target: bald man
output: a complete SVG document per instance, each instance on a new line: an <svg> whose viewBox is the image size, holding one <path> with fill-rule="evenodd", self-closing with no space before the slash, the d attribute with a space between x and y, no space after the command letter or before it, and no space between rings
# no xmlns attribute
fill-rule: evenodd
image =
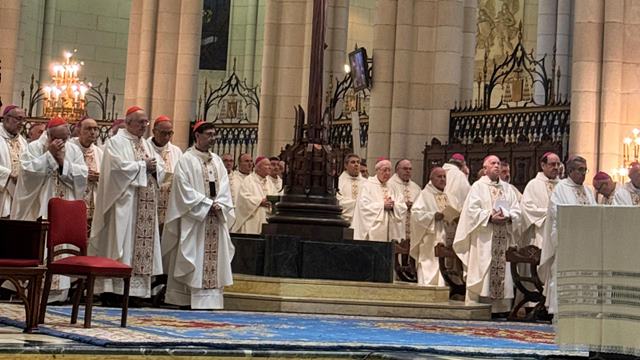
<svg viewBox="0 0 640 360"><path fill-rule="evenodd" d="M456 231L453 247L463 263L467 273L467 287L466 298L469 303L478 302L492 304L492 312L498 316L506 316L511 307L514 295L510 267L506 261L505 254L508 247L514 245L514 231L512 225L520 220L521 214L517 196L509 184L500 179L500 161L497 156L491 155L485 158L483 165L486 174L472 185L467 198L464 203Z"/></svg>
<svg viewBox="0 0 640 360"><path fill-rule="evenodd" d="M410 245L410 254L416 261L418 280L418 285L430 285L447 286L440 273L438 260L434 255L434 246L439 243L451 246L454 238L458 219L445 219L443 212L447 207L452 208L445 190L446 182L446 172L443 168L437 167L432 169L429 182L424 188L416 199L411 210L411 229L412 239Z"/></svg>
<svg viewBox="0 0 640 360"><path fill-rule="evenodd" d="M164 178L164 164L161 158L143 137L149 125L149 120L145 111L139 107L133 106L126 110L125 126L106 142L97 193L89 247L90 254L111 258L131 266L133 270L131 279L130 296L146 298L151 297L151 276L162 274L162 266L159 231L157 191ZM96 284L96 292L123 294L123 281L119 279L97 279Z"/></svg>
<svg viewBox="0 0 640 360"><path fill-rule="evenodd" d="M619 205L636 206L640 205L640 163L634 162L629 165L628 174L630 181L624 184L620 190L621 191L616 191L614 198L614 204ZM594 182L594 188L596 185Z"/></svg>
<svg viewBox="0 0 640 360"><path fill-rule="evenodd" d="M266 223L267 216L271 213L271 203L268 201L267 196L276 195L277 191L270 180L268 178L271 172L271 163L268 157L260 156L256 158L255 169L252 173L244 178L239 188L237 200L235 204L235 213L236 219L231 232L250 234L260 234L262 229L262 225Z"/></svg>
<svg viewBox="0 0 640 360"><path fill-rule="evenodd" d="M88 169L88 181L84 196L84 198L87 208L87 220L90 225L95 207L96 193L103 153L103 149L97 146L96 143L100 131L97 122L91 118L86 118L79 121L76 125L78 132L78 137L73 138L69 141L81 149L86 164Z"/></svg>
<svg viewBox="0 0 640 360"><path fill-rule="evenodd" d="M405 239L411 239L411 228L410 224L411 216L411 208L416 198L420 195L421 189L416 183L411 180L413 167L411 161L407 159L400 159L395 166L395 173L389 181L389 185L394 188L397 192L401 194L408 210L406 215L405 224Z"/></svg>
<svg viewBox="0 0 640 360"><path fill-rule="evenodd" d="M359 240L384 241L399 240L405 238L405 220L407 209L402 194L398 192L392 187L388 183L391 176L391 162L388 160L379 160L375 166L376 174L365 181L354 210L354 215L352 224L354 229L354 239Z"/></svg>
<svg viewBox="0 0 640 360"><path fill-rule="evenodd" d="M173 128L173 123L170 118L164 115L159 115L154 122L152 132L153 136L147 139L150 146L163 161L165 174L163 182L159 186L159 190L157 194L158 198L158 208L159 228L162 232L170 192L175 168L182 155L182 150L170 142L174 133Z"/></svg>
<svg viewBox="0 0 640 360"><path fill-rule="evenodd" d="M254 163L251 154L243 153L238 156L238 164L236 170L229 174L229 178L231 190L232 197L234 204L236 204L239 191L242 184L245 178L251 174L254 167Z"/></svg>

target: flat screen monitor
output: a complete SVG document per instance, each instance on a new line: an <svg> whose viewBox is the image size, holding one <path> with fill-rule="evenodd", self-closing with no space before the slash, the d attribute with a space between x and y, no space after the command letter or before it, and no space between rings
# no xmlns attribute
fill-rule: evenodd
<svg viewBox="0 0 640 360"><path fill-rule="evenodd" d="M371 80L369 74L366 49L361 47L354 51L349 54L349 59L351 75L353 79L353 87L355 91L358 91L370 88L371 84Z"/></svg>

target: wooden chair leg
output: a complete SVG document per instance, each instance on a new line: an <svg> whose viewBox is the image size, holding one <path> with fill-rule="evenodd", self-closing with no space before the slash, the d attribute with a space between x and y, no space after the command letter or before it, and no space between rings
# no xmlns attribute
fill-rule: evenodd
<svg viewBox="0 0 640 360"><path fill-rule="evenodd" d="M86 288L87 286L85 301L85 311L84 328L91 328L91 321L93 301L94 287L95 278L92 274L86 277Z"/></svg>
<svg viewBox="0 0 640 360"><path fill-rule="evenodd" d="M126 327L127 322L128 308L129 299L130 285L130 277L123 278L124 286L122 301L122 310L121 323L121 327Z"/></svg>
<svg viewBox="0 0 640 360"><path fill-rule="evenodd" d="M52 273L47 272L45 277L45 281L39 309L40 312L39 315L38 323L44 323L47 305L48 298L50 293L52 278Z"/></svg>
<svg viewBox="0 0 640 360"><path fill-rule="evenodd" d="M42 284L41 278L42 276L40 273L39 275L35 275L28 279L28 284L26 288L27 293L27 297L25 305L25 326L24 333L31 333L38 328L38 322L40 315L39 309L40 301L40 291Z"/></svg>
<svg viewBox="0 0 640 360"><path fill-rule="evenodd" d="M72 308L71 319L71 324L76 324L79 311L79 307L81 298L84 291L85 285L85 279L79 279L78 282L76 292L74 295Z"/></svg>

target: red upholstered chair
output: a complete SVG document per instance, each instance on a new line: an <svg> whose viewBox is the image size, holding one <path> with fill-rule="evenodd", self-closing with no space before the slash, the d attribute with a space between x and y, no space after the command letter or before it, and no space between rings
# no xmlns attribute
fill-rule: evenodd
<svg viewBox="0 0 640 360"><path fill-rule="evenodd" d="M79 304L82 294L86 287L84 328L91 328L91 319L94 284L96 277L120 278L124 279L124 288L121 323L121 327L126 327L130 281L132 270L130 266L109 258L94 256L87 256L87 225L86 206L83 200L70 201L59 198L52 198L48 204L48 218L50 225L47 240L47 270L44 289L40 309L39 323L43 323L53 275L64 275L80 279L73 303L71 324L75 324L77 320ZM56 260L57 256L64 254L72 255ZM63 248L54 249L60 245L68 245Z"/></svg>
<svg viewBox="0 0 640 360"><path fill-rule="evenodd" d="M25 327L24 332L30 333L37 329L42 282L46 269L44 262L45 237L48 226L48 222L40 219L36 221L24 221L0 219L0 285L5 281L9 281L15 286L18 297L24 302L26 315Z"/></svg>

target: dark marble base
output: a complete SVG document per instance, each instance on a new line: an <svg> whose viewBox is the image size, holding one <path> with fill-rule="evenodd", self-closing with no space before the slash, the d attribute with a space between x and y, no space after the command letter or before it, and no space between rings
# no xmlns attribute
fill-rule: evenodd
<svg viewBox="0 0 640 360"><path fill-rule="evenodd" d="M232 234L232 238L236 251L232 264L233 273L263 276L354 281L380 282L393 283L393 243L350 240L306 240L298 236L278 235L270 234L263 237L240 234Z"/></svg>

